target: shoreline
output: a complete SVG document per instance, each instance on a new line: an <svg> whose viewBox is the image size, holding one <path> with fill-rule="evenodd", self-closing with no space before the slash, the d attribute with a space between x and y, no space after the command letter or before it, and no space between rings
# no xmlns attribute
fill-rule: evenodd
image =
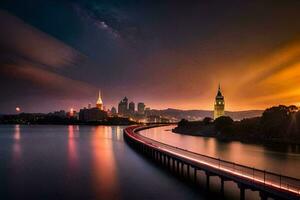
<svg viewBox="0 0 300 200"><path fill-rule="evenodd" d="M195 133L189 132L189 130L186 130L184 133L180 130L176 130L177 127L171 130L171 131L176 134L186 135L199 137L214 138L220 141L227 142L239 142L247 144L256 144L269 145L274 144L293 145L300 145L300 143L293 140L289 140L278 138L279 139L272 138L274 139L256 138L246 137L244 138L238 137L222 136L214 134L206 134L202 133L201 135L201 130Z"/></svg>

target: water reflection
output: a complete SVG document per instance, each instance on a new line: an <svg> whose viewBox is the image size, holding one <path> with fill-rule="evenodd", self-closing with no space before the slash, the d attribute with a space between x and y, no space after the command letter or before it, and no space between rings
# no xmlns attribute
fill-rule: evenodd
<svg viewBox="0 0 300 200"><path fill-rule="evenodd" d="M92 150L93 162L93 168L94 180L95 184L93 184L95 187L95 191L103 197L103 199L115 199L118 197L115 195L119 194L119 189L117 177L116 163L113 148L112 132L111 127L103 126L97 126L95 129L94 134L91 135Z"/></svg>
<svg viewBox="0 0 300 200"><path fill-rule="evenodd" d="M150 129L142 131L141 134L156 140L198 153L226 160L256 168L275 172L298 178L300 178L300 173L296 170L300 168L300 158L299 145L269 145L247 144L239 142L225 142L214 139L216 138L198 137L172 133L171 131L167 131L166 129L170 130L170 127L159 127L161 128Z"/></svg>
<svg viewBox="0 0 300 200"><path fill-rule="evenodd" d="M78 164L78 156L77 143L76 138L80 137L79 136L79 126L68 125L68 157L70 168L75 168Z"/></svg>
<svg viewBox="0 0 300 200"><path fill-rule="evenodd" d="M16 126L15 124L14 131L14 136L13 136L16 141L20 140L21 139L20 126L18 123Z"/></svg>
<svg viewBox="0 0 300 200"><path fill-rule="evenodd" d="M12 150L13 156L13 160L15 160L20 159L22 151L21 153L21 147L20 143L21 137L21 129L20 125L16 124L18 125L14 125L14 129L13 138L14 139L12 148L14 149Z"/></svg>

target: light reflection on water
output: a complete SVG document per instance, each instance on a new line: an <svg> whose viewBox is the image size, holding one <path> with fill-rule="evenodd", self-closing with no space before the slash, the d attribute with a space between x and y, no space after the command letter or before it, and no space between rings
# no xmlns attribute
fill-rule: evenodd
<svg viewBox="0 0 300 200"><path fill-rule="evenodd" d="M77 143L76 138L80 137L79 136L79 126L68 125L68 155L69 165L72 171L73 170L78 166L78 156Z"/></svg>
<svg viewBox="0 0 300 200"><path fill-rule="evenodd" d="M34 125L27 126L23 125L0 125L0 199L205 199L202 194L186 185L145 160L141 155L133 151L123 140L123 127L117 126L68 126Z"/></svg>
<svg viewBox="0 0 300 200"><path fill-rule="evenodd" d="M162 127L141 131L141 134L159 141L198 153L226 160L256 168L270 171L298 178L300 178L300 173L298 169L300 168L300 149L298 145L271 145L247 144L239 142L224 142L217 140L214 138L191 136L173 133L171 131L174 126Z"/></svg>
<svg viewBox="0 0 300 200"><path fill-rule="evenodd" d="M14 132L13 139L14 137L13 148L13 160L15 160L15 161L20 158L22 152L21 151L20 139L21 139L20 125L15 125L14 128Z"/></svg>
<svg viewBox="0 0 300 200"><path fill-rule="evenodd" d="M106 126L99 126L95 128L95 134L91 134L93 160L92 169L95 173L94 178L95 184L94 182L95 189L99 195L102 195L104 199L116 199L118 192L119 194L119 189L117 177L116 165L115 160L115 156L113 152L113 143L111 131L111 128ZM103 136L104 133L104 138Z"/></svg>

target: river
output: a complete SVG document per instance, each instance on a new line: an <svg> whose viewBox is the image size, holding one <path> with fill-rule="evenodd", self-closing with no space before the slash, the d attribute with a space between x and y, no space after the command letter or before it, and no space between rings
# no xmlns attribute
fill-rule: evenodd
<svg viewBox="0 0 300 200"><path fill-rule="evenodd" d="M174 133L170 130L176 126L168 126L166 127L162 127L151 129L149 129L139 132L143 135L152 139L168 144L192 151L198 153L248 166L255 168L293 177L300 179L300 145L295 145L271 144L267 145L257 144L247 144L236 141L230 142L223 142L211 137L203 137L186 135Z"/></svg>
<svg viewBox="0 0 300 200"><path fill-rule="evenodd" d="M0 125L0 199L204 199L201 194L168 174L145 159L139 154L132 150L123 140L123 127L117 126L62 126L34 125L30 126L16 125Z"/></svg>
<svg viewBox="0 0 300 200"><path fill-rule="evenodd" d="M147 160L140 154L131 149L123 140L123 126L71 126L39 125L0 125L0 199L210 199L203 195L203 191L191 187ZM198 137L171 133L172 126L143 130L141 134L150 138L199 153L258 168L300 178L300 146L268 145L270 146L247 144L236 142L222 142L212 138ZM226 182L226 190L228 199L238 199L238 190L235 184ZM219 191L219 180L214 177L212 190ZM258 199L258 194L247 194L250 199Z"/></svg>

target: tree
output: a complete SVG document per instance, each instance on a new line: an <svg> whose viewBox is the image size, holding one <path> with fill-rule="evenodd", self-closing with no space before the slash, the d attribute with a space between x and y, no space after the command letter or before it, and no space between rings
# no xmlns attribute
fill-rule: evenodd
<svg viewBox="0 0 300 200"><path fill-rule="evenodd" d="M287 131L288 133L289 126L291 123L292 118L291 116L296 113L297 107L295 106L288 106L280 105L278 106L272 107L265 110L261 118L260 123L260 127L264 136L268 138L275 137L283 137L287 136Z"/></svg>
<svg viewBox="0 0 300 200"><path fill-rule="evenodd" d="M234 129L233 130L234 121L228 116L222 116L220 117L216 119L215 119L214 123L215 125L215 129L222 134L230 134L232 133Z"/></svg>
<svg viewBox="0 0 300 200"><path fill-rule="evenodd" d="M179 122L178 123L178 127L184 127L188 125L189 121L185 119L183 119Z"/></svg>
<svg viewBox="0 0 300 200"><path fill-rule="evenodd" d="M213 119L209 117L205 117L203 120L203 124L205 125L209 125L213 120Z"/></svg>

